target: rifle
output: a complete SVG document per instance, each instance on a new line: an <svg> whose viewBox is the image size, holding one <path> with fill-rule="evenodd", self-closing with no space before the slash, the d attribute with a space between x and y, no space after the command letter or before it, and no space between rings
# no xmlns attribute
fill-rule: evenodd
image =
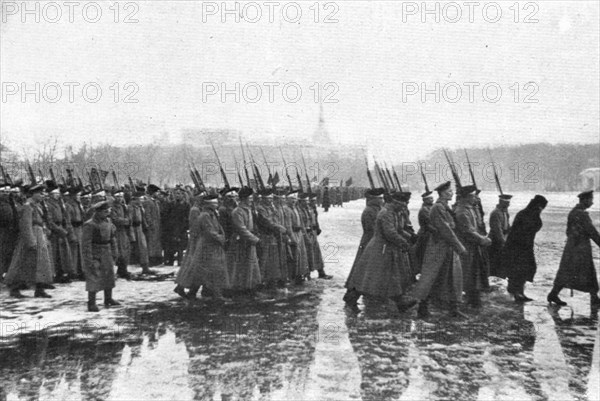
<svg viewBox="0 0 600 401"><path fill-rule="evenodd" d="M385 171L389 180L390 185L392 189L396 189L395 186L394 182L387 166L387 164L384 160L384 163Z"/></svg>
<svg viewBox="0 0 600 401"><path fill-rule="evenodd" d="M373 178L369 169L368 162L366 155L365 156L365 163L366 167L367 175L370 185L371 189L375 189L375 186Z"/></svg>
<svg viewBox="0 0 600 401"><path fill-rule="evenodd" d="M293 189L293 188L291 180L283 154L281 147L279 147L280 152L282 159L285 171L289 186L291 192Z"/></svg>
<svg viewBox="0 0 600 401"><path fill-rule="evenodd" d="M384 188L385 192L389 193L390 192L390 188L377 162L375 161L374 160L375 170L377 173L380 181Z"/></svg>
<svg viewBox="0 0 600 401"><path fill-rule="evenodd" d="M216 157L218 163L222 178L223 178L224 186L225 188L229 189L230 187L229 183L224 170L221 163L215 148L211 140L211 146Z"/></svg>
<svg viewBox="0 0 600 401"><path fill-rule="evenodd" d="M249 174L247 168L247 163L246 161L244 149L242 144L241 137L239 139L240 145L242 152L244 166L244 170L247 181L248 188L249 186L250 188L250 182L251 182Z"/></svg>
<svg viewBox="0 0 600 401"><path fill-rule="evenodd" d="M31 166L29 162L27 162L28 166L28 172L30 180L31 185L35 185L37 182L35 176L35 175Z"/></svg>
<svg viewBox="0 0 600 401"><path fill-rule="evenodd" d="M136 188L132 179L131 176L128 176L128 178L129 184L131 188L131 192L134 193L136 190Z"/></svg>
<svg viewBox="0 0 600 401"><path fill-rule="evenodd" d="M462 186L461 181L460 183L460 178L455 168L454 162L451 158L446 149L443 149L444 154L447 161L450 167L452 175L456 185L457 189L461 188Z"/></svg>
<svg viewBox="0 0 600 401"><path fill-rule="evenodd" d="M115 185L118 191L120 189L119 182L118 183L118 178L114 169L112 171L112 177Z"/></svg>
<svg viewBox="0 0 600 401"><path fill-rule="evenodd" d="M267 162L264 152L262 148L260 148L263 159L267 168L267 169L269 176L267 183L269 185L271 185L273 190L275 190L275 185L273 182L273 176L271 173L270 168Z"/></svg>
<svg viewBox="0 0 600 401"><path fill-rule="evenodd" d="M92 189L92 191L94 191L96 190L94 182L92 178L92 174L86 169L86 174L87 172L89 182ZM130 179L131 181L131 178Z"/></svg>
<svg viewBox="0 0 600 401"><path fill-rule="evenodd" d="M488 151L492 164L494 173L494 177L497 189L500 193L502 196L503 194L503 193L500 182L497 172L495 163L492 157L492 155L490 150L488 147Z"/></svg>
<svg viewBox="0 0 600 401"><path fill-rule="evenodd" d="M260 172L254 159L251 151L248 145L247 143L247 145L248 151L250 156L253 167L255 178L257 182L257 189L261 190L265 190L265 186L261 176Z"/></svg>
<svg viewBox="0 0 600 401"><path fill-rule="evenodd" d="M424 175L423 170L421 166L421 173L422 179L425 185L425 190L428 194L430 191L426 178L425 173Z"/></svg>
<svg viewBox="0 0 600 401"><path fill-rule="evenodd" d="M308 191L307 192L309 195L313 193L312 192L310 180L308 175L308 171L304 157L302 152L301 150L301 154L304 170L305 170L305 174L307 181L307 187ZM300 182L300 179L299 180Z"/></svg>
<svg viewBox="0 0 600 401"><path fill-rule="evenodd" d="M403 192L402 185L401 187L400 181L396 172L393 166L392 165L392 169L394 177L398 186L398 190L401 192Z"/></svg>
<svg viewBox="0 0 600 401"><path fill-rule="evenodd" d="M243 187L243 180L238 168L238 164L236 158L235 159L235 154L233 154L234 162L234 163L236 170L238 178L240 184L240 188Z"/></svg>
<svg viewBox="0 0 600 401"><path fill-rule="evenodd" d="M52 167L49 167L49 171L50 177L54 183L58 185L58 182L57 181L54 173Z"/></svg>
<svg viewBox="0 0 600 401"><path fill-rule="evenodd" d="M199 186L198 188L205 191L206 189L200 174L198 170L195 165L194 161L193 160L191 161L193 168L193 172L196 177L196 181L198 182Z"/></svg>
<svg viewBox="0 0 600 401"><path fill-rule="evenodd" d="M6 184L13 185L14 185L13 181L12 180L8 174L7 174L2 165L0 165L0 170Z"/></svg>
<svg viewBox="0 0 600 401"><path fill-rule="evenodd" d="M471 165L466 149L464 149L465 154L467 162L470 175L472 183L477 187L477 185L475 179L475 178Z"/></svg>

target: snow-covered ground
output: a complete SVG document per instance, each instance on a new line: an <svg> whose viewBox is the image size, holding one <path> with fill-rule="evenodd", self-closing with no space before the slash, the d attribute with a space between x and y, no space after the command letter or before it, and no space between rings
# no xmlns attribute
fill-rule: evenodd
<svg viewBox="0 0 600 401"><path fill-rule="evenodd" d="M462 321L449 320L443 311L433 307L431 320L418 321L414 310L400 315L393 305L367 301L356 311L347 310L341 300L344 281L354 258L361 233L360 215L365 201L357 201L320 215L323 232L319 238L328 272L336 277L329 281L313 280L304 286L279 293L276 300L257 303L229 303L218 307L205 302L189 305L172 292L174 284L167 275L177 268L157 267L165 281L118 281L114 294L123 306L105 310L99 293L100 313L87 313L84 283L61 284L51 292L53 299L10 299L4 286L0 292L0 400L101 400L282 399L412 400L437 399L484 400L569 400L599 399L600 338L598 334L598 309L590 309L588 295L576 292L572 298L566 289L561 296L570 305L559 309L548 306L544 298L550 289L562 250L567 213L576 199L573 194L550 194L550 204L543 214L544 226L537 239L536 253L539 265L535 283L527 287L526 293L536 301L523 305L515 304L507 294L503 280L492 280L493 292L484 296L484 308L479 312L466 309L469 319ZM523 207L534 194L515 194L511 216ZM484 209L491 212L496 196L484 193ZM416 201L411 206L414 225L419 205ZM594 206L592 217L598 225L598 208Z"/></svg>

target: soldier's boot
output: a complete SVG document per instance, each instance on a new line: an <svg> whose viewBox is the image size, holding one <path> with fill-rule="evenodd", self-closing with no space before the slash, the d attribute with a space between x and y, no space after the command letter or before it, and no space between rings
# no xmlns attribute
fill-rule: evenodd
<svg viewBox="0 0 600 401"><path fill-rule="evenodd" d="M599 298L596 292L591 292L590 295L590 305L593 306L600 306L600 296Z"/></svg>
<svg viewBox="0 0 600 401"><path fill-rule="evenodd" d="M459 310L459 306L458 302L451 302L450 305L449 311L449 315L452 317L464 319L469 317L463 313Z"/></svg>
<svg viewBox="0 0 600 401"><path fill-rule="evenodd" d="M127 270L127 266L123 260L118 260L117 263L117 276L128 280L132 278L130 274Z"/></svg>
<svg viewBox="0 0 600 401"><path fill-rule="evenodd" d="M476 308L481 308L481 300L479 291L472 291L467 294L468 305L471 307Z"/></svg>
<svg viewBox="0 0 600 401"><path fill-rule="evenodd" d="M417 313L417 317L420 319L425 319L429 317L430 317L430 313L428 309L428 301L426 300L422 300L424 301L420 301L418 306Z"/></svg>
<svg viewBox="0 0 600 401"><path fill-rule="evenodd" d="M320 269L322 270L318 270L318 278L323 279L324 279L328 280L333 278L333 276L325 273L324 269Z"/></svg>
<svg viewBox="0 0 600 401"><path fill-rule="evenodd" d="M141 274L144 275L156 275L156 272L150 269L149 268L147 265L143 265L145 266L142 266L142 270Z"/></svg>
<svg viewBox="0 0 600 401"><path fill-rule="evenodd" d="M348 290L347 291L344 296L343 299L346 304L351 307L355 307L357 304L357 302L360 297L360 293L353 288Z"/></svg>
<svg viewBox="0 0 600 401"><path fill-rule="evenodd" d="M181 297L185 299L189 298L185 292L184 287L180 286L182 285L177 285L174 289L173 291L179 295Z"/></svg>
<svg viewBox="0 0 600 401"><path fill-rule="evenodd" d="M10 290L10 296L14 298L26 298L28 297L24 295L20 292L19 288L14 288Z"/></svg>
<svg viewBox="0 0 600 401"><path fill-rule="evenodd" d="M106 289L108 290L104 290L104 305L107 307L120 305L120 303L116 301L112 298L112 289Z"/></svg>
<svg viewBox="0 0 600 401"><path fill-rule="evenodd" d="M53 298L48 294L46 293L43 287L42 288L39 284L35 286L37 287L36 288L34 293L34 297L39 298Z"/></svg>
<svg viewBox="0 0 600 401"><path fill-rule="evenodd" d="M197 294L200 288L199 286L192 286L194 287L190 287L189 292L188 290L187 298L191 301L195 301L197 298Z"/></svg>
<svg viewBox="0 0 600 401"><path fill-rule="evenodd" d="M419 302L418 300L409 296L405 296L403 297L401 296L394 300L399 311L399 312L403 313L411 308Z"/></svg>
<svg viewBox="0 0 600 401"><path fill-rule="evenodd" d="M215 296L214 291L211 289L205 286L203 286L201 292L201 297L203 298L207 297L211 297Z"/></svg>
<svg viewBox="0 0 600 401"><path fill-rule="evenodd" d="M554 286L550 293L549 293L547 297L547 301L551 304L553 303L557 305L558 306L565 306L568 304L567 303L561 300L558 296L558 294L562 288Z"/></svg>
<svg viewBox="0 0 600 401"><path fill-rule="evenodd" d="M88 311L91 312L99 312L98 306L96 304L96 292L90 291L88 293Z"/></svg>

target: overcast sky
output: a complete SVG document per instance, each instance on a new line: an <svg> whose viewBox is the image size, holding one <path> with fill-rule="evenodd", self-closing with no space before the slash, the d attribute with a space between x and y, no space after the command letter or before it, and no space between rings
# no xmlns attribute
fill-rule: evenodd
<svg viewBox="0 0 600 401"><path fill-rule="evenodd" d="M476 7L469 22L469 8L459 1L462 17L456 17L456 8L440 2L439 24L431 14L423 24L420 3L350 1L320 4L317 23L314 2L282 3L274 9L273 22L269 22L269 6L258 2L262 15L257 23L235 22L233 15L221 15L221 2L157 1L119 3L119 23L114 23L116 4L101 2L102 15L96 24L84 20L81 2L69 23L68 7L61 6L62 18L51 24L57 11L40 3L40 23L34 22L35 15L23 15L22 4L4 1L1 25L2 140L17 151L56 134L64 144L111 142L118 145L144 143L166 131L174 142L182 130L200 128L229 128L242 131L250 138L281 135L296 138L312 137L318 118L319 107L315 100L315 83L330 85L320 90L338 103L324 103L326 123L333 141L367 144L374 153L392 161L413 160L440 146L454 147L525 143L542 141L592 143L599 141L599 1L519 3L518 17L511 2L498 2L503 17L492 23L498 9ZM231 89L254 82L264 90L256 104L247 102L257 96L252 83L236 104L234 95L207 94L213 82ZM21 82L31 89L54 82L61 84L62 97L54 103L55 89L48 84L38 104L31 93L22 102ZM82 86L90 82L103 90L99 101L93 104L82 96ZM421 82L431 89L440 84L440 103L432 93L421 99ZM78 82L71 104L65 82ZM123 99L137 88L136 103L125 103ZM269 99L268 82L277 82L272 103ZM257 7L246 6L247 18L255 18ZM292 102L296 86L303 90L299 101ZM96 10L88 6L86 17L92 21ZM119 102L114 102L116 83L120 83ZM303 15L294 23L298 3ZM128 14L138 23L122 23ZM283 84L288 84L287 100L282 93ZM469 84L474 89L472 103L469 97ZM88 92L90 99L96 95L92 85ZM458 98L457 86L462 89L462 97ZM524 23L528 17L538 23ZM517 101L515 83L520 87ZM488 84L486 96L481 89ZM328 15L333 22L323 22Z"/></svg>

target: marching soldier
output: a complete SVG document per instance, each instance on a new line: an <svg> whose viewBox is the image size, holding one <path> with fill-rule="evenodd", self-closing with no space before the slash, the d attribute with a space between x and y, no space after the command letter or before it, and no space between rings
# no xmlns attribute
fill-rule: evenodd
<svg viewBox="0 0 600 401"><path fill-rule="evenodd" d="M429 316L428 305L428 298L433 294L450 305L450 314L455 317L467 317L459 311L458 305L461 301L463 284L461 262L459 256L468 253L455 234L455 225L452 211L448 203L452 200L453 192L449 181L434 189L439 194L438 199L432 207L430 213L430 221L435 231L430 235L422 265L420 278L410 294L419 302L418 315L421 319Z"/></svg>
<svg viewBox="0 0 600 401"><path fill-rule="evenodd" d="M493 241L489 249L490 265L490 275L495 276L502 277L503 273L501 273L502 265L502 251L506 242L510 229L510 217L508 211L508 209L512 195L505 194L501 194L497 205L490 215L489 223L490 229L489 238Z"/></svg>
<svg viewBox="0 0 600 401"><path fill-rule="evenodd" d="M129 215L129 210L125 202L123 189L115 189L113 193L114 201L111 210L110 218L116 229L117 256L115 262L117 266L117 276L121 278L130 279L131 277L127 270L127 266L129 265L131 249L132 235L131 219Z"/></svg>
<svg viewBox="0 0 600 401"><path fill-rule="evenodd" d="M221 197L221 205L218 210L218 214L219 222L224 231L226 240L225 244L226 260L228 271L228 275L230 279L230 284L233 284L235 269L235 265L236 259L235 250L232 244L234 243L234 230L232 217L233 211L237 206L238 194L239 188L232 187L230 188L225 188L220 191Z"/></svg>
<svg viewBox="0 0 600 401"><path fill-rule="evenodd" d="M467 297L467 303L471 306L477 308L481 306L480 294L484 280L487 280L487 271L482 249L491 245L491 240L479 232L477 216L475 208L477 207L476 188L474 185L463 186L459 189L460 197L455 211L456 229L457 237L466 248L468 252L461 254L461 262L463 278L463 287Z"/></svg>
<svg viewBox="0 0 600 401"><path fill-rule="evenodd" d="M88 311L93 312L98 312L99 310L96 304L96 293L100 291L104 291L104 304L106 307L115 306L121 304L112 298L112 291L115 286L114 267L114 259L117 254L117 247L115 235L117 230L109 219L110 211L110 205L108 201L103 201L92 205L93 217L84 223L82 238L82 247L84 258L84 272L86 283L86 290L88 293Z"/></svg>
<svg viewBox="0 0 600 401"><path fill-rule="evenodd" d="M160 188L152 183L147 186L148 197L144 197L144 201L142 203L145 213L148 227L146 233L146 237L148 249L149 261L149 266L157 266L163 263L162 247L161 240L161 220L160 207L158 197Z"/></svg>
<svg viewBox="0 0 600 401"><path fill-rule="evenodd" d="M50 195L46 203L47 211L47 223L50 230L49 240L53 263L54 263L57 282L65 283L69 283L75 275L71 258L71 252L69 244L69 238L72 228L61 198L60 189L53 180L46 181L47 191Z"/></svg>
<svg viewBox="0 0 600 401"><path fill-rule="evenodd" d="M203 196L202 209L193 225L195 244L193 248L193 254L189 255L186 259L184 272L176 278L178 285L175 290L181 297L186 297L183 288L190 288L186 298L191 300L195 299L200 286L206 287L215 300L220 301L224 299L222 291L230 286L224 250L225 240L225 233L218 220L217 214L218 202L218 194Z"/></svg>
<svg viewBox="0 0 600 401"><path fill-rule="evenodd" d="M322 202L322 206L324 210L324 212L328 212L328 211L331 206L331 195L328 187L327 186L323 188Z"/></svg>
<svg viewBox="0 0 600 401"><path fill-rule="evenodd" d="M316 269L316 263L314 251L314 238L312 234L312 224L308 208L308 194L301 191L298 195L297 209L302 228L301 233L306 249L307 259L309 274Z"/></svg>
<svg viewBox="0 0 600 401"><path fill-rule="evenodd" d="M234 232L231 245L234 261L233 273L231 276L231 285L233 289L247 294L254 295L257 287L262 282L256 249L256 247L260 240L255 231L255 224L251 207L253 190L247 186L239 190L239 203L232 213L232 221Z"/></svg>
<svg viewBox="0 0 600 401"><path fill-rule="evenodd" d="M421 266L423 261L426 248L430 236L435 230L430 221L430 212L434 202L432 191L426 190L426 192L422 194L422 202L423 202L418 214L419 230L417 233L417 240L415 246L415 255L413 268L413 272L415 275L421 273Z"/></svg>
<svg viewBox="0 0 600 401"><path fill-rule="evenodd" d="M406 294L408 288L412 283L408 253L410 245L406 238L400 233L403 227L401 211L406 204L406 194L402 192L395 192L390 194L390 200L379 212L376 219L374 234L353 269L353 273L346 284L347 289L353 289L358 296L365 295L377 298L389 298L396 302L398 309L402 311L414 304L415 300L405 303L401 302L401 297Z"/></svg>
<svg viewBox="0 0 600 401"><path fill-rule="evenodd" d="M517 213L503 249L502 263L503 263L501 271L505 274L508 279L508 286L507 291L512 294L516 302L525 302L533 300L524 295L524 286L526 281L532 282L537 269L534 250L534 242L536 234L542 227L541 213L548 203L545 197L537 194L529 203L526 208Z"/></svg>
<svg viewBox="0 0 600 401"><path fill-rule="evenodd" d="M288 271L288 253L291 253L291 249L288 243L287 232L287 227L286 231L276 237L278 248L278 263L280 270L280 274L281 278L278 283L279 287L283 287L289 280L290 275ZM275 213L274 217L277 224L285 227L284 199L285 195L285 190L281 189L276 189L273 198L273 202Z"/></svg>
<svg viewBox="0 0 600 401"><path fill-rule="evenodd" d="M378 214L384 203L383 199L384 189L381 188L365 190L366 206L361 215L361 221L363 232L354 262L346 282L345 286L347 290L343 300L350 306L355 306L360 296L356 288L352 286L354 281L353 276L356 270L357 264L365 248L373 236L375 229L375 222Z"/></svg>
<svg viewBox="0 0 600 401"><path fill-rule="evenodd" d="M19 218L19 231L17 243L10 266L5 277L5 283L9 289L12 297L21 298L25 297L18 290L23 287L35 285L36 289L34 295L36 297L51 298L44 290L44 286L51 286L54 274L48 244L44 230L44 224L42 204L44 184L33 184L25 190L28 198L23 206Z"/></svg>
<svg viewBox="0 0 600 401"><path fill-rule="evenodd" d="M600 246L600 235L594 226L587 211L593 204L593 191L589 190L579 194L579 203L569 212L567 223L567 240L552 290L547 298L548 302L562 306L567 304L557 296L563 288L567 288L589 293L591 306L600 306L600 299L597 294L599 289L597 277L593 259L590 239Z"/></svg>

